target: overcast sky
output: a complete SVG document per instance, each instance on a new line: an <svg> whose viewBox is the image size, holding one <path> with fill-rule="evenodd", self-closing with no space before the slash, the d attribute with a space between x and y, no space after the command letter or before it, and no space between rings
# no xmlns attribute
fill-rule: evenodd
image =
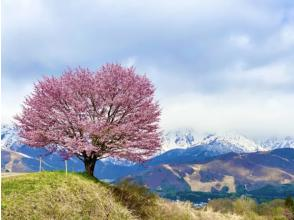
<svg viewBox="0 0 294 220"><path fill-rule="evenodd" d="M134 65L139 73L146 73L157 87L156 95L162 109L162 128L167 130L181 128L192 128L197 132L238 132L253 137L294 135L294 0L196 0L192 1L178 0L148 0L144 1L132 0L117 1L113 0L98 1L73 0L69 1L51 0L2 0L2 78L1 113L3 122L9 122L20 110L25 96L31 93L35 81L46 75L60 75L66 68L79 66L88 67L94 70L106 62L118 62L124 65Z"/></svg>

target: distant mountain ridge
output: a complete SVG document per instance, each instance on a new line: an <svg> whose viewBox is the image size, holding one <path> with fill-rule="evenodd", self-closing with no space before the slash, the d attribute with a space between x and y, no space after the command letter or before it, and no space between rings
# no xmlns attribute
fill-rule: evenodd
<svg viewBox="0 0 294 220"><path fill-rule="evenodd" d="M199 142L203 137L202 135L198 135L191 129L181 129L177 130L172 130L165 133L162 138L162 147L161 152L165 152L172 149L178 148L185 149L198 144Z"/></svg>
<svg viewBox="0 0 294 220"><path fill-rule="evenodd" d="M166 132L163 136L162 141L162 149L161 153L167 152L167 151L175 149L186 149L192 147L209 144L212 144L213 141L220 143L222 142L222 145L230 145L240 149L239 152L253 152L258 151L271 150L279 148L294 148L294 137L288 136L283 138L273 137L269 137L264 139L254 140L242 135L235 133L230 132L222 134L208 134L206 135L202 134L198 134L192 129L180 129Z"/></svg>
<svg viewBox="0 0 294 220"><path fill-rule="evenodd" d="M273 150L273 149L288 148L294 148L294 138L289 136L288 136L284 138L279 138L275 137L269 138L265 140L261 141L260 145L266 149Z"/></svg>
<svg viewBox="0 0 294 220"><path fill-rule="evenodd" d="M17 128L11 125L10 125L4 124L6 125L1 125L1 149L13 150L13 147L21 144L20 139L18 136L17 132Z"/></svg>
<svg viewBox="0 0 294 220"><path fill-rule="evenodd" d="M151 166L146 169L127 177L130 180L147 187L167 198L176 198L175 195L179 195L181 199L188 199L198 201L198 198L206 199L214 197L225 197L224 196L248 194L250 196L253 191L257 198L263 197L263 190L272 187L273 191L272 196L269 192L268 198L272 198L283 195L294 195L294 149L290 148L282 148L271 151L244 153L229 153L213 157L200 163L189 162L178 164L159 164Z"/></svg>
<svg viewBox="0 0 294 220"><path fill-rule="evenodd" d="M289 137L285 138L284 140L271 138L258 144L254 141L238 134L216 135L208 135L204 137L196 134L192 129L183 129L181 130L167 132L163 137L163 151L143 164L137 165L126 160L111 158L104 159L96 163L95 175L99 178L113 180L134 173L139 172L147 167L162 164L174 164L197 163L203 163L214 157L232 152L237 153L245 153L254 152L286 147L294 148L294 139ZM51 153L42 148L32 148L22 144L17 134L17 129L9 125L1 125L1 151L2 155L1 170L19 171L37 171L39 168L39 157L43 155L43 168L46 170L64 169L64 160L56 153ZM84 167L79 159L73 157L68 161L70 170L77 171L83 171Z"/></svg>
<svg viewBox="0 0 294 220"><path fill-rule="evenodd" d="M250 152L263 151L266 149L265 148L246 137L236 134L229 134L225 135L221 135L223 136L217 135L209 135L199 142L198 145L220 145L232 148L232 152Z"/></svg>
<svg viewBox="0 0 294 220"><path fill-rule="evenodd" d="M270 150L280 148L294 148L294 137L289 136L284 138L271 137L266 139L255 141L242 135L232 133L222 134L210 134L208 135L198 134L191 129L180 129L166 132L162 138L162 148L160 153L163 153L173 149L186 149L192 147L210 144L210 146L213 142L219 145L224 145L231 146L236 149L232 151L236 151L245 152L253 152L257 151ZM16 147L21 144L20 138L18 137L17 130L14 126L6 124L1 125L1 149L8 149L13 150L13 147Z"/></svg>

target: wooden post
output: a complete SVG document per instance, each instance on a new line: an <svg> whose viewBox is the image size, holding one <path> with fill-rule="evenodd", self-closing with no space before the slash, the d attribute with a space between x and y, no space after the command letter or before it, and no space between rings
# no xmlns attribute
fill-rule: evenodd
<svg viewBox="0 0 294 220"><path fill-rule="evenodd" d="M67 160L65 160L65 166L66 176L67 174Z"/></svg>
<svg viewBox="0 0 294 220"><path fill-rule="evenodd" d="M42 170L42 157L40 155L39 160L39 172L43 171Z"/></svg>

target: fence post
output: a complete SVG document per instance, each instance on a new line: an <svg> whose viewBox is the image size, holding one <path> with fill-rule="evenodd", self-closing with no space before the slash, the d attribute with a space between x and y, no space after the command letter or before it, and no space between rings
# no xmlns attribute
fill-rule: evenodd
<svg viewBox="0 0 294 220"><path fill-rule="evenodd" d="M40 155L39 160L39 172L41 172L42 168L42 157Z"/></svg>
<svg viewBox="0 0 294 220"><path fill-rule="evenodd" d="M65 166L66 176L67 174L67 160L65 160Z"/></svg>

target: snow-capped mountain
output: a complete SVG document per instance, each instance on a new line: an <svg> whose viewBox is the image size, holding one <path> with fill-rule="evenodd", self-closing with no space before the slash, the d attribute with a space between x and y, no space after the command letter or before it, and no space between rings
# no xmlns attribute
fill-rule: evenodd
<svg viewBox="0 0 294 220"><path fill-rule="evenodd" d="M230 133L220 135L216 134L204 136L203 134L199 134L195 132L191 129L180 129L166 132L162 138L162 148L160 154L173 149L186 149L192 147L203 145L217 146L226 148L227 150L231 148L232 152L251 152L269 150L280 148L294 148L294 137L278 138L274 137L263 140L257 141L256 142L244 136L238 134ZM1 125L1 149L6 150L18 151L17 149L23 146L17 133L17 128L11 125L3 124L5 125ZM109 159L105 159L105 162L117 163L118 164L122 163L124 164L126 163L116 159L111 158Z"/></svg>
<svg viewBox="0 0 294 220"><path fill-rule="evenodd" d="M184 149L180 148L173 149L163 153L151 159L148 163L153 165L166 164L175 164L192 163L190 162L196 163L205 161L216 156L222 155L230 153L248 153L261 151L265 151L264 148L253 141L243 136L230 133L232 134L220 135L209 135L205 137L199 141L193 146L188 147Z"/></svg>
<svg viewBox="0 0 294 220"><path fill-rule="evenodd" d="M124 166L133 166L135 163L125 159L119 159L112 157L107 157L109 158L104 158L100 160L106 165L113 164L111 165Z"/></svg>
<svg viewBox="0 0 294 220"><path fill-rule="evenodd" d="M267 150L263 146L248 138L244 136L235 133L217 134L203 135L195 133L192 129L185 129L183 130L171 131L166 133L163 137L161 153L174 149L186 149L192 147L203 145L208 145L212 146L217 147L217 146L226 148L226 151L231 149L232 152L253 152Z"/></svg>
<svg viewBox="0 0 294 220"><path fill-rule="evenodd" d="M184 129L180 130L175 130L169 131L164 134L162 138L162 146L161 153L174 149L179 148L184 149L197 145L197 144L203 137L202 135L198 134L191 129Z"/></svg>
<svg viewBox="0 0 294 220"><path fill-rule="evenodd" d="M4 124L6 125L1 125L1 149L11 150L18 145L22 144L20 142L20 141L19 137L17 133L17 128L13 126Z"/></svg>
<svg viewBox="0 0 294 220"><path fill-rule="evenodd" d="M238 153L245 153L250 152L265 151L266 149L252 140L244 136L239 135L230 133L231 134L221 135L209 135L202 139L197 145L210 145L213 147L217 148L222 147L227 150Z"/></svg>
<svg viewBox="0 0 294 220"><path fill-rule="evenodd" d="M294 137L286 136L288 137L282 138L278 138L274 137L261 141L260 145L264 147L264 148L269 150L281 148L294 148Z"/></svg>

